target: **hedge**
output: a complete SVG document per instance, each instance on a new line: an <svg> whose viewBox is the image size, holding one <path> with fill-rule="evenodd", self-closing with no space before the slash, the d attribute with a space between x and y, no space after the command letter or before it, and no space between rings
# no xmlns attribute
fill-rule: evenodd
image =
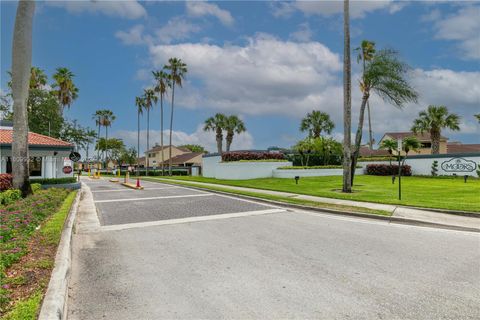
<svg viewBox="0 0 480 320"><path fill-rule="evenodd" d="M259 152L226 152L222 154L222 161L227 162L233 161L250 160L284 160L285 158L284 154L282 153Z"/></svg>
<svg viewBox="0 0 480 320"><path fill-rule="evenodd" d="M384 176L397 175L399 170L399 169L398 165L378 164L367 164L365 173L368 175ZM401 174L404 176L410 176L412 175L411 168L409 165L403 165Z"/></svg>
<svg viewBox="0 0 480 320"><path fill-rule="evenodd" d="M63 178L51 178L35 179L31 179L30 182L32 183L36 183L44 185L45 184L51 185L52 184L65 184L78 182L76 177L65 177Z"/></svg>

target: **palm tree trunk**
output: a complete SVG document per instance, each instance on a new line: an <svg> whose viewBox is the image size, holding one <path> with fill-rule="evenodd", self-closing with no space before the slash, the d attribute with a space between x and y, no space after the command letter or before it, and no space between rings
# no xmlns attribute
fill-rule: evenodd
<svg viewBox="0 0 480 320"><path fill-rule="evenodd" d="M139 151L140 143L140 113L141 112L137 111L137 178L139 175L139 161L140 155Z"/></svg>
<svg viewBox="0 0 480 320"><path fill-rule="evenodd" d="M13 36L12 59L12 86L14 122L13 128L12 158L14 165L12 166L13 180L13 187L21 190L22 196L25 197L32 193L29 178L29 161L28 138L28 121L27 104L29 84L31 71L32 49L32 39L33 19L35 8L35 1L21 0L18 4Z"/></svg>
<svg viewBox="0 0 480 320"><path fill-rule="evenodd" d="M169 176L172 176L172 130L173 124L174 104L174 97L175 87L175 83L173 80L172 85L172 95L171 112L170 121L169 148Z"/></svg>
<svg viewBox="0 0 480 320"><path fill-rule="evenodd" d="M105 145L105 167L108 174L108 125L106 125L105 128L106 128Z"/></svg>
<svg viewBox="0 0 480 320"><path fill-rule="evenodd" d="M343 113L344 127L343 156L343 182L342 191L349 193L351 192L351 172L350 168L351 164L350 162L351 158L351 72L350 49L349 13L349 0L344 0L344 69L343 71L344 75L343 79L344 81L343 85L344 101Z"/></svg>
<svg viewBox="0 0 480 320"><path fill-rule="evenodd" d="M219 128L217 128L216 131L216 135L217 151L219 155L221 155L223 150L222 146L223 142L223 134L221 129ZM228 140L227 142L227 152L228 150Z"/></svg>
<svg viewBox="0 0 480 320"><path fill-rule="evenodd" d="M98 126L97 143L97 161L100 162L100 147L99 143L101 131L101 126L100 121Z"/></svg>
<svg viewBox="0 0 480 320"><path fill-rule="evenodd" d="M430 134L431 136L431 144L432 154L439 154L440 152L440 131L436 130L431 130Z"/></svg>
<svg viewBox="0 0 480 320"><path fill-rule="evenodd" d="M367 104L367 113L368 117L369 135L369 145L370 149L373 149L373 134L371 122L371 115L369 101L368 99Z"/></svg>
<svg viewBox="0 0 480 320"><path fill-rule="evenodd" d="M233 138L234 134L232 133L227 133L226 140L226 152L229 152L231 147L232 141L233 143Z"/></svg>
<svg viewBox="0 0 480 320"><path fill-rule="evenodd" d="M353 186L355 171L360 149L362 137L365 111L369 96L369 92L365 91L363 96L362 99L362 103L360 109L358 128L357 129L355 141L354 150L352 153L351 170L351 185Z"/></svg>
<svg viewBox="0 0 480 320"><path fill-rule="evenodd" d="M163 121L164 123L163 114L163 93L160 94L161 104L160 102L161 110L161 166L162 176L166 175L165 174L164 165L164 153L163 134Z"/></svg>
<svg viewBox="0 0 480 320"><path fill-rule="evenodd" d="M145 158L146 170L146 176L148 177L149 159L149 123L149 116L150 106L147 106L147 143L146 148L147 150Z"/></svg>

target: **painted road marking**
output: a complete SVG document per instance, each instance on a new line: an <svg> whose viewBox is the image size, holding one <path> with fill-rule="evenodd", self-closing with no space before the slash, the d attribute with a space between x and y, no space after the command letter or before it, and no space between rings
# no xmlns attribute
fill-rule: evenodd
<svg viewBox="0 0 480 320"><path fill-rule="evenodd" d="M123 188L121 189L104 190L100 190L92 191L92 193L96 193L111 192L125 192L129 191L130 193L132 190L133 189ZM145 188L141 191L155 190L172 189L178 189L178 187L174 186L171 186L167 187L163 187L149 188Z"/></svg>
<svg viewBox="0 0 480 320"><path fill-rule="evenodd" d="M192 197L198 197L213 196L213 194L195 194L191 195L187 195L169 196L154 197L134 198L113 199L107 200L98 200L94 202L96 203L102 203L115 202L136 201L152 200L163 199L181 198Z"/></svg>
<svg viewBox="0 0 480 320"><path fill-rule="evenodd" d="M275 213L286 212L286 209L268 209L264 210L261 210L231 213L202 216L193 217L176 219L171 219L155 221L135 223L123 224L118 225L102 226L100 231L115 231L134 228L139 228L155 226L168 225L186 223L205 221L213 220L226 219L241 217L260 215L270 214Z"/></svg>

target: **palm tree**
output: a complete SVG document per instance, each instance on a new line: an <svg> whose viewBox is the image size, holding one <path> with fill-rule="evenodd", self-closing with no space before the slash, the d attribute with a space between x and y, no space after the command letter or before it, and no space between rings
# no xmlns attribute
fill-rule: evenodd
<svg viewBox="0 0 480 320"><path fill-rule="evenodd" d="M137 157L137 179L139 175L139 160L140 154L139 150L140 146L140 115L143 114L143 110L145 107L145 101L143 97L136 97L135 100L135 104L137 108Z"/></svg>
<svg viewBox="0 0 480 320"><path fill-rule="evenodd" d="M187 72L187 67L185 63L181 59L177 58L170 58L167 65L164 68L169 71L169 78L171 82L172 90L171 112L170 121L169 149L169 175L172 176L172 136L173 122L174 106L175 88L175 84L182 88L182 82Z"/></svg>
<svg viewBox="0 0 480 320"><path fill-rule="evenodd" d="M343 86L343 98L344 102L343 111L344 131L343 150L343 181L342 192L351 193L351 165L352 167L351 160L351 72L350 49L350 32L349 9L349 0L344 0L344 45Z"/></svg>
<svg viewBox="0 0 480 320"><path fill-rule="evenodd" d="M407 156L410 151L418 151L418 150L421 146L421 144L417 138L413 136L411 136L403 139L402 143L402 147L405 152L406 155L405 158L403 162L405 162Z"/></svg>
<svg viewBox="0 0 480 320"><path fill-rule="evenodd" d="M363 73L365 73L366 66L366 62L372 60L374 56L376 51L375 47L375 43L367 40L363 40L360 47L359 47L354 50L359 51L357 58L357 62L362 61ZM367 104L367 112L369 132L369 146L371 150L373 147L373 135L371 123L371 117L369 101L368 99Z"/></svg>
<svg viewBox="0 0 480 320"><path fill-rule="evenodd" d="M165 72L161 70L159 71L153 72L154 77L156 80L156 85L154 88L155 92L159 94L160 98L160 103L161 111L160 109L161 119L161 128L160 132L161 138L161 151L162 149L161 158L161 164L162 176L166 175L165 174L164 169L164 152L163 135L164 131L163 126L164 122L163 117L163 98L167 93L167 89L172 86L170 82L169 75Z"/></svg>
<svg viewBox="0 0 480 320"><path fill-rule="evenodd" d="M476 114L474 115L475 117L478 121L480 124L480 114Z"/></svg>
<svg viewBox="0 0 480 320"><path fill-rule="evenodd" d="M226 138L226 151L229 152L233 139L235 133L239 134L246 131L246 128L244 122L235 115L234 115L227 117L225 120L225 127L224 127L227 133Z"/></svg>
<svg viewBox="0 0 480 320"><path fill-rule="evenodd" d="M309 112L306 117L302 119L300 129L302 132L307 131L309 132L309 137L318 138L320 137L322 132L329 134L331 133L335 126L332 120L330 120L330 116L325 112L313 110L310 114Z"/></svg>
<svg viewBox="0 0 480 320"><path fill-rule="evenodd" d="M415 119L411 130L415 133L420 133L429 132L430 134L432 149L432 154L440 154L440 143L441 131L444 127L456 131L460 130L459 123L460 117L456 114L449 114L448 110L446 106L441 106L429 105L426 111L421 111L419 114L419 118Z"/></svg>
<svg viewBox="0 0 480 320"><path fill-rule="evenodd" d="M206 131L214 131L216 134L217 150L220 155L222 154L223 131L223 130L226 126L226 122L227 118L224 114L218 113L213 117L210 117L205 121L203 130ZM232 137L233 139L233 134Z"/></svg>
<svg viewBox="0 0 480 320"><path fill-rule="evenodd" d="M96 112L92 115L92 119L95 120L95 123L98 128L97 140L101 139L100 138L101 129L103 117L104 110L96 110ZM99 154L100 150L97 150L97 160L100 160L100 156Z"/></svg>
<svg viewBox="0 0 480 320"><path fill-rule="evenodd" d="M102 124L105 128L105 139L106 143L105 148L105 163L107 166L108 162L108 152L109 148L108 143L108 128L111 127L112 123L115 121L116 117L111 110L105 109L106 110L101 110L102 112Z"/></svg>
<svg viewBox="0 0 480 320"><path fill-rule="evenodd" d="M13 159L18 159L16 165L12 166L13 180L13 188L20 189L23 198L32 193L29 178L29 161L28 138L28 125L27 104L30 75L31 73L32 48L32 39L33 19L35 8L35 1L21 0L18 3L13 35L12 58L12 85L13 107L13 132L12 155Z"/></svg>
<svg viewBox="0 0 480 320"><path fill-rule="evenodd" d="M29 85L29 89L39 89L47 84L47 77L43 70L37 67L32 66L31 68L31 72Z"/></svg>
<svg viewBox="0 0 480 320"><path fill-rule="evenodd" d="M158 103L158 98L155 93L155 91L151 88L147 88L149 89L144 89L144 93L143 97L144 101L144 107L147 111L147 143L146 150L147 148L146 163L146 174L148 177L149 157L148 153L149 147L149 119L150 109L154 106L152 105Z"/></svg>
<svg viewBox="0 0 480 320"><path fill-rule="evenodd" d="M387 150L390 155L390 165L392 165L392 159L393 151L397 149L397 143L395 140L391 139L384 139L386 140L382 140L382 141L379 148L385 150Z"/></svg>
<svg viewBox="0 0 480 320"><path fill-rule="evenodd" d="M56 72L53 76L55 82L54 87L58 89L55 92L57 97L59 101L59 113L61 116L66 105L69 109L72 103L78 96L78 89L73 82L74 75L71 71L66 68L62 67L63 68L57 68Z"/></svg>
<svg viewBox="0 0 480 320"><path fill-rule="evenodd" d="M416 92L407 81L406 76L409 67L398 59L396 52L389 50L381 50L374 56L372 60L367 63L366 68L361 81L361 89L363 93L359 117L359 121L355 139L354 150L352 154L351 175L352 185L354 177L355 169L359 153L362 137L365 110L371 91L380 96L383 100L390 103L399 108L403 107L406 102L416 102L418 96Z"/></svg>

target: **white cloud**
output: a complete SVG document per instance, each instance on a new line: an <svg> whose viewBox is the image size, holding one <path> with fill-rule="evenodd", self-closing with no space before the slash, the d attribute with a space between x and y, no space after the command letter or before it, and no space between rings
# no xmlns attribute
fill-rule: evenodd
<svg viewBox="0 0 480 320"><path fill-rule="evenodd" d="M201 28L180 17L174 17L168 21L166 25L160 28L155 31L156 38L162 43L170 43L175 40L183 40L187 39L194 33L200 32Z"/></svg>
<svg viewBox="0 0 480 320"><path fill-rule="evenodd" d="M267 35L258 35L249 39L245 46L226 45L222 47L215 45L195 43L150 46L150 53L154 67L161 67L169 57L176 56L185 61L189 68L188 78L198 79L202 86L194 87L187 83L178 100L183 107L194 108L209 107L214 109L252 114L276 114L297 115L302 111L309 110L323 104L331 105L332 95L337 93L338 73L341 69L340 58L321 43L316 42L300 43L282 41Z"/></svg>
<svg viewBox="0 0 480 320"><path fill-rule="evenodd" d="M78 14L86 12L91 13L100 13L109 16L116 16L129 19L138 19L147 16L147 13L144 7L136 0L118 0L114 1L102 0L97 0L95 1L46 1L45 4L51 6L65 8L70 13Z"/></svg>
<svg viewBox="0 0 480 320"><path fill-rule="evenodd" d="M308 42L312 39L313 33L308 23L303 23L299 25L299 29L296 31L291 33L290 36L291 39L301 42Z"/></svg>
<svg viewBox="0 0 480 320"><path fill-rule="evenodd" d="M203 125L198 125L197 129L191 133L180 131L172 131L172 145L197 144L204 146L209 152L216 152L215 132L207 132L203 131ZM235 135L233 141L231 149L234 150L238 150L253 149L253 137L249 132L245 132L238 135ZM115 137L123 139L126 145L135 146L137 145L137 131L120 130L115 132ZM156 143L160 144L160 130L150 130L150 148ZM142 130L140 134L141 148L141 153L146 147L146 130ZM169 132L168 130L164 130L164 144L168 144ZM225 140L224 142L224 149L225 147Z"/></svg>
<svg viewBox="0 0 480 320"><path fill-rule="evenodd" d="M275 17L288 17L296 11L300 11L308 16L312 15L329 16L343 13L343 0L333 0L329 1L304 1L286 2L272 3L272 12ZM388 0L382 1L351 0L350 3L350 17L353 19L365 17L367 13L378 10L388 10L388 12L392 14L402 9L407 3L401 3Z"/></svg>
<svg viewBox="0 0 480 320"><path fill-rule="evenodd" d="M211 15L219 19L221 23L227 26L230 26L234 24L234 19L229 11L221 9L215 4L213 4L201 1L187 1L186 3L187 15L194 17L199 17Z"/></svg>
<svg viewBox="0 0 480 320"><path fill-rule="evenodd" d="M463 6L455 13L442 18L440 14L431 13L435 16L432 16L430 21L434 21L435 37L439 39L457 41L461 50L465 58L478 60L480 57L480 6L466 5L468 6Z"/></svg>
<svg viewBox="0 0 480 320"><path fill-rule="evenodd" d="M115 37L122 41L123 44L128 45L135 45L144 44L146 40L143 35L144 27L143 25L134 25L130 30L126 31L118 31L115 33Z"/></svg>

